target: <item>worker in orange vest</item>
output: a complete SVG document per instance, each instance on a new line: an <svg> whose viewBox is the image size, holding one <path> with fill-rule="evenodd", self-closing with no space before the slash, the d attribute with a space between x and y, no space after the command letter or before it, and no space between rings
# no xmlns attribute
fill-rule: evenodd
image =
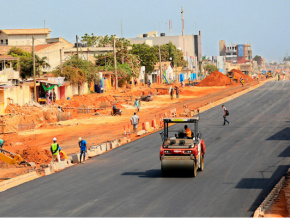
<svg viewBox="0 0 290 218"><path fill-rule="evenodd" d="M185 132L188 138L192 138L192 133L190 129L189 129L187 125L184 126Z"/></svg>

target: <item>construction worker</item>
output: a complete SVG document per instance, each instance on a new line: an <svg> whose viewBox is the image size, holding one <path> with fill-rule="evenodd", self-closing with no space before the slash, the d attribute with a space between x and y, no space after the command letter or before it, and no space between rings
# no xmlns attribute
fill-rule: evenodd
<svg viewBox="0 0 290 218"><path fill-rule="evenodd" d="M228 112L225 106L223 105L222 104L223 114L224 121L223 125L225 125L227 121L228 125L230 125L230 123L226 118L227 115L228 117Z"/></svg>
<svg viewBox="0 0 290 218"><path fill-rule="evenodd" d="M192 138L192 133L190 129L189 129L187 125L184 126L184 127L187 138Z"/></svg>
<svg viewBox="0 0 290 218"><path fill-rule="evenodd" d="M4 144L4 140L2 139L0 139L0 148L3 149ZM1 152L5 154L5 152L4 151L0 151Z"/></svg>
<svg viewBox="0 0 290 218"><path fill-rule="evenodd" d="M52 164L57 157L58 162L60 162L59 146L58 142L57 144L57 139L55 136L53 139L53 144L51 144L52 161Z"/></svg>
<svg viewBox="0 0 290 218"><path fill-rule="evenodd" d="M86 149L87 142L80 137L79 140L80 154L80 162L81 164L82 157L83 155L83 161L84 161L86 156L86 152L87 148Z"/></svg>
<svg viewBox="0 0 290 218"><path fill-rule="evenodd" d="M242 84L243 87L244 80L242 76L240 79L240 83Z"/></svg>

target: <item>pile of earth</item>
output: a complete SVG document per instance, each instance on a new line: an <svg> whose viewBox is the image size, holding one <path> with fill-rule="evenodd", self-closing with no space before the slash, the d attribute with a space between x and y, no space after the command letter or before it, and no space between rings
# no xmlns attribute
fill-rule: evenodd
<svg viewBox="0 0 290 218"><path fill-rule="evenodd" d="M201 87L204 86L223 86L230 85L230 79L225 75L218 71L215 71L213 72L203 80L199 83L196 85Z"/></svg>
<svg viewBox="0 0 290 218"><path fill-rule="evenodd" d="M243 77L244 81L244 83L254 81L254 79L247 75L245 75L242 71L235 69L233 69L230 71L234 73L234 77L237 81L238 83L240 82L240 78Z"/></svg>
<svg viewBox="0 0 290 218"><path fill-rule="evenodd" d="M51 152L47 150L44 150L40 148L37 146L29 146L25 149L24 149L21 155L24 160L28 162L34 162L35 164L39 164L50 163L50 162L52 158Z"/></svg>

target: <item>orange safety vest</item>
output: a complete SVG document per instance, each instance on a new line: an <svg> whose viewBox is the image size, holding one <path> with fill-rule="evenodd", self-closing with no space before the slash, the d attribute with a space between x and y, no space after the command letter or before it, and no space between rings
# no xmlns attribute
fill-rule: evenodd
<svg viewBox="0 0 290 218"><path fill-rule="evenodd" d="M192 133L190 129L188 127L186 130L187 137L192 137Z"/></svg>

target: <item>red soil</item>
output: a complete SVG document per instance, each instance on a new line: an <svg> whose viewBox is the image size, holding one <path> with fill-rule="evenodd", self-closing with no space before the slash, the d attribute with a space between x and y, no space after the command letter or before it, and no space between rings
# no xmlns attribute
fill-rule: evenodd
<svg viewBox="0 0 290 218"><path fill-rule="evenodd" d="M223 86L230 85L230 79L225 75L218 71L214 71L207 77L199 83L198 82L197 86Z"/></svg>
<svg viewBox="0 0 290 218"><path fill-rule="evenodd" d="M51 161L52 155L51 157L51 152L38 147L39 146L29 146L25 149L24 149L21 155L23 159L29 162L34 162L35 164L39 164L48 163Z"/></svg>

